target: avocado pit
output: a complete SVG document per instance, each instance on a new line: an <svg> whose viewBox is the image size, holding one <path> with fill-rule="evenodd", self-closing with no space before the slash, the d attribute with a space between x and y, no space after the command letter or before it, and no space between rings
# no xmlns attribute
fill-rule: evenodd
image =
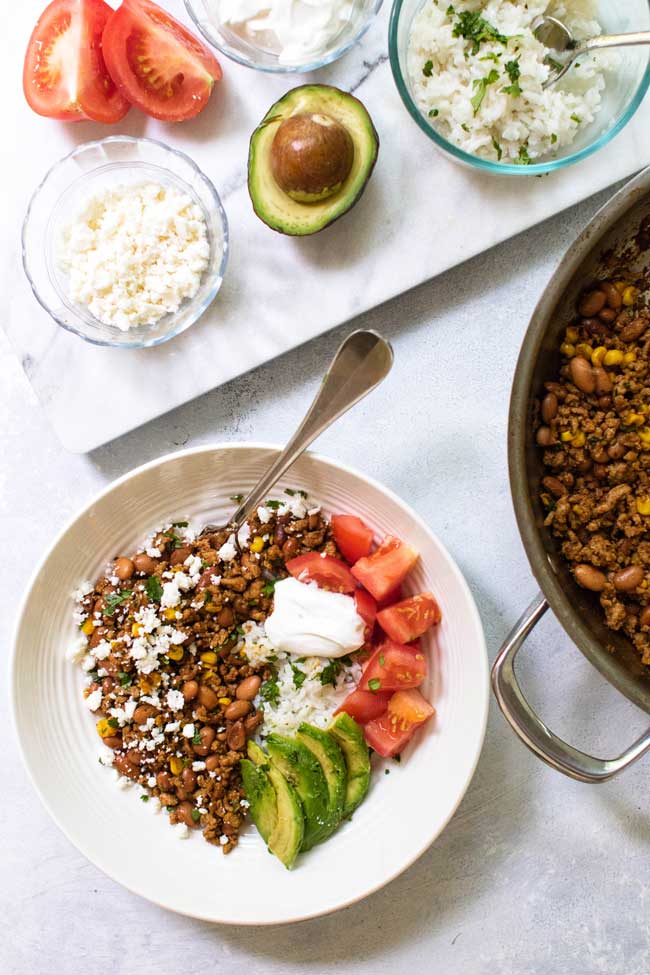
<svg viewBox="0 0 650 975"><path fill-rule="evenodd" d="M278 127L271 146L270 155L271 172L279 188L293 200L302 203L312 203L327 199L338 192L351 172L354 159L354 145L351 135L343 125L331 116L319 113L297 113L286 118Z"/></svg>

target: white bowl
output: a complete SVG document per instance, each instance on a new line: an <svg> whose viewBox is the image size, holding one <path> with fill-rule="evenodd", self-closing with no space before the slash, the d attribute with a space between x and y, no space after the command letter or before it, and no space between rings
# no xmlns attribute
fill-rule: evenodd
<svg viewBox="0 0 650 975"><path fill-rule="evenodd" d="M418 516L385 487L349 468L314 454L303 455L281 485L305 490L327 512L354 512L364 517L379 534L394 533L418 549L422 556L407 584L410 591L433 589L442 607L443 623L425 638L431 675L422 691L436 706L437 715L403 753L401 763L387 762L392 774L384 775L379 762L367 800L333 838L301 857L291 873L269 854L253 827L244 832L238 847L226 858L197 833L180 843L163 814L154 816L148 804L138 801L136 789L118 790L111 773L97 762L98 744L93 717L82 703L82 674L65 656L77 633L72 618L72 591L84 580L98 577L108 559L133 549L156 525L185 516L198 526L223 519L232 509L231 494L246 493L267 466L277 447L254 444L226 444L181 451L144 465L111 484L63 530L36 571L20 607L12 658L12 696L15 722L24 760L45 806L64 833L90 861L127 888L164 907L207 921L238 924L267 924L294 921L325 914L363 898L401 873L433 842L453 815L471 780L483 744L488 708L488 663L481 623L470 591L453 560Z"/></svg>

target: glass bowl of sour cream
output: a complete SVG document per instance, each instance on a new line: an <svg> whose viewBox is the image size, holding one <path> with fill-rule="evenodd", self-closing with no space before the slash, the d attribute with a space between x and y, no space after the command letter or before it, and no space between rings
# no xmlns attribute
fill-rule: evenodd
<svg viewBox="0 0 650 975"><path fill-rule="evenodd" d="M117 135L78 146L51 168L33 196L22 227L23 267L35 297L57 324L94 345L138 349L159 345L186 330L200 318L220 291L228 259L229 243L227 218L215 187L189 157L155 140Z"/></svg>
<svg viewBox="0 0 650 975"><path fill-rule="evenodd" d="M208 42L232 60L249 67L266 72L306 72L316 70L338 59L356 43L369 27L382 5L383 0L260 0L184 0L189 15Z"/></svg>

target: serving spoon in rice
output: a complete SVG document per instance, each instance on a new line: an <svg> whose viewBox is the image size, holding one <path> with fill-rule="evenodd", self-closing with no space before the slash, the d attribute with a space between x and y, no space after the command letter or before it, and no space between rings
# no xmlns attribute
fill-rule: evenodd
<svg viewBox="0 0 650 975"><path fill-rule="evenodd" d="M359 330L352 333L343 341L323 378L315 398L295 434L236 510L226 526L205 526L201 535L227 530L231 532L238 547L237 533L249 514L266 499L270 490L314 440L346 412L381 383L391 370L394 358L392 346L376 332L369 330Z"/></svg>
<svg viewBox="0 0 650 975"><path fill-rule="evenodd" d="M609 48L650 44L650 32L646 31L609 35L600 35L579 41L574 38L569 28L561 21L555 17L543 15L534 20L531 27L537 40L555 53L546 56L545 61L553 70L541 87L548 88L563 77L577 58L592 52Z"/></svg>

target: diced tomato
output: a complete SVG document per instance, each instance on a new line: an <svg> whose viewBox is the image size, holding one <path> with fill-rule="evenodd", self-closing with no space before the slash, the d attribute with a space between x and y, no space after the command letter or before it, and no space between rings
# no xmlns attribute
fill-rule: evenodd
<svg viewBox="0 0 650 975"><path fill-rule="evenodd" d="M427 665L425 657L418 645L402 646L388 639L375 650L365 667L358 685L360 690L385 691L418 687L427 675Z"/></svg>
<svg viewBox="0 0 650 975"><path fill-rule="evenodd" d="M333 714L345 711L359 723L363 725L383 714L386 710L392 692L375 692L360 690L355 690L348 696Z"/></svg>
<svg viewBox="0 0 650 975"><path fill-rule="evenodd" d="M400 753L418 728L435 714L435 710L416 688L398 691L390 697L385 714L367 723L364 728L367 745L386 758Z"/></svg>
<svg viewBox="0 0 650 975"><path fill-rule="evenodd" d="M424 592L404 600L379 611L377 617L378 622L386 634L393 640L399 643L409 643L415 640L428 630L431 626L440 623L442 616L438 603L431 592Z"/></svg>
<svg viewBox="0 0 650 975"><path fill-rule="evenodd" d="M347 565L340 560L330 556L323 556L315 552L311 552L288 561L285 566L293 577L304 583L314 582L321 588L340 593L353 593L356 589L356 583Z"/></svg>
<svg viewBox="0 0 650 975"><path fill-rule="evenodd" d="M361 558L370 554L374 535L373 531L361 518L351 515L333 515L331 519L332 530L335 542L343 555L349 563L353 564Z"/></svg>
<svg viewBox="0 0 650 975"><path fill-rule="evenodd" d="M403 598L403 593L402 586L399 585L380 600L378 600L378 609L382 609L402 600Z"/></svg>
<svg viewBox="0 0 650 975"><path fill-rule="evenodd" d="M369 642L372 637L375 622L377 614L377 605L374 599L366 590L358 588L355 591L354 595L356 610L366 624L366 632L365 634L366 642Z"/></svg>
<svg viewBox="0 0 650 975"><path fill-rule="evenodd" d="M29 40L23 71L23 89L28 104L39 115L62 120L76 120L91 119L98 122L113 123L122 119L129 110L130 104L117 89L108 72L103 55L102 37L105 26L113 14L112 8L102 0L53 0L42 13Z"/></svg>
<svg viewBox="0 0 650 975"><path fill-rule="evenodd" d="M377 600L381 600L402 583L415 564L419 556L415 550L400 540L392 536L387 536L376 551L371 555L361 559L352 567L352 574Z"/></svg>
<svg viewBox="0 0 650 975"><path fill-rule="evenodd" d="M151 0L124 0L107 24L103 37L104 54L109 72L122 94L133 104L152 117L166 121L181 121L197 115L206 105L215 82L223 76L219 63L206 47L178 21Z"/></svg>

